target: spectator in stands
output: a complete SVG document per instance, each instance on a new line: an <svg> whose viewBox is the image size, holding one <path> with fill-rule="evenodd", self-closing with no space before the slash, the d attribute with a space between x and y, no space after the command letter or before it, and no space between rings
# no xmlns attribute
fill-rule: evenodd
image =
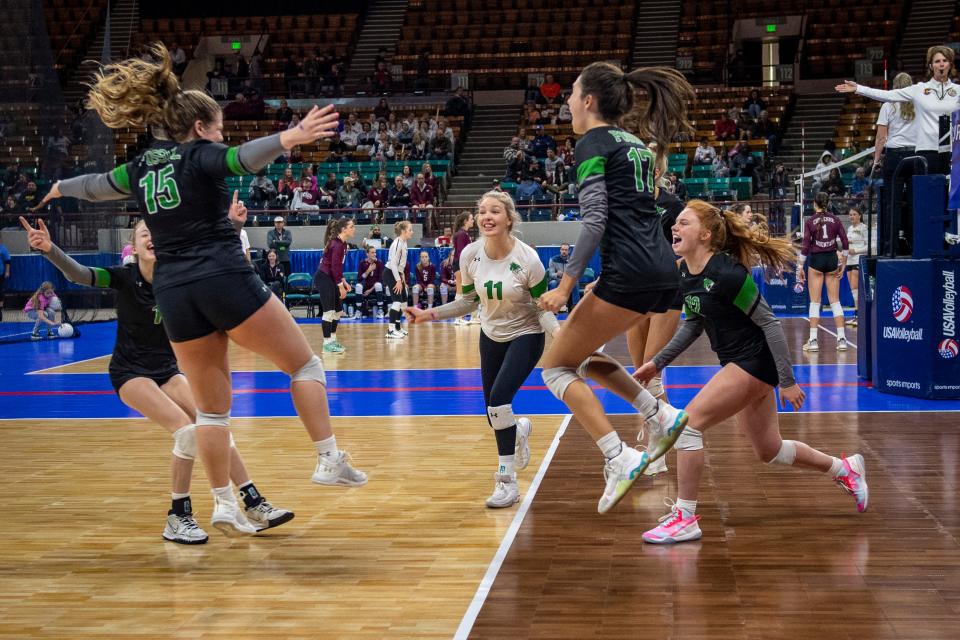
<svg viewBox="0 0 960 640"><path fill-rule="evenodd" d="M410 198L414 219L423 219L428 231L434 230L434 223L433 214L435 195L430 185L426 183L424 173L418 173L413 184L410 188Z"/></svg>
<svg viewBox="0 0 960 640"><path fill-rule="evenodd" d="M280 264L277 251L271 248L267 250L265 258L259 265L257 270L262 281L277 296L282 299L285 289L285 272L283 266Z"/></svg>
<svg viewBox="0 0 960 640"><path fill-rule="evenodd" d="M294 193L290 208L294 211L319 211L319 194L310 177L308 176L302 176L300 184Z"/></svg>
<svg viewBox="0 0 960 640"><path fill-rule="evenodd" d="M413 302L413 306L423 308L432 308L435 296L436 268L432 263L428 251L420 251L419 262L414 266L412 279L415 283L412 290ZM420 297L425 291L427 295L427 300L425 305L421 305Z"/></svg>
<svg viewBox="0 0 960 640"><path fill-rule="evenodd" d="M782 202L785 200L789 183L789 179L786 171L785 166L782 162L778 162L775 167L770 180L770 198L779 202L777 211L782 214L783 210L783 206Z"/></svg>
<svg viewBox="0 0 960 640"><path fill-rule="evenodd" d="M413 185L417 177L412 173L412 168L408 165L404 165L401 171L400 176L403 180L404 186L410 189Z"/></svg>
<svg viewBox="0 0 960 640"><path fill-rule="evenodd" d="M360 197L362 198L366 195L368 188L363 178L356 169L349 172L349 176L353 183L354 188L360 193Z"/></svg>
<svg viewBox="0 0 960 640"><path fill-rule="evenodd" d="M557 123L568 123L572 122L572 113L567 102L568 96L561 96L562 103L556 117Z"/></svg>
<svg viewBox="0 0 960 640"><path fill-rule="evenodd" d="M348 157L349 149L342 139L339 133L336 133L331 140L328 150L327 162L337 163L348 161Z"/></svg>
<svg viewBox="0 0 960 640"><path fill-rule="evenodd" d="M520 149L516 149L512 160L507 163L505 174L503 178L505 182L518 182L526 171L529 164L529 161L525 153Z"/></svg>
<svg viewBox="0 0 960 640"><path fill-rule="evenodd" d="M370 159L380 162L384 162L395 159L396 153L393 143L390 140L387 131L382 131L377 134L377 138L369 150Z"/></svg>
<svg viewBox="0 0 960 640"><path fill-rule="evenodd" d="M502 156L505 164L509 167L517 157L523 150L520 143L520 138L517 136L513 136L509 145L505 147Z"/></svg>
<svg viewBox="0 0 960 640"><path fill-rule="evenodd" d="M416 160L426 159L429 152L429 132L424 133L422 129L418 128L414 133L410 150L410 158Z"/></svg>
<svg viewBox="0 0 960 640"><path fill-rule="evenodd" d="M433 139L428 159L433 160L448 160L452 165L453 161L453 147L449 142L447 137L443 135L436 135Z"/></svg>
<svg viewBox="0 0 960 640"><path fill-rule="evenodd" d="M446 139L448 145L451 150L455 149L456 141L456 135L452 127L446 117L442 116L437 121L437 127L435 133L436 138L442 137Z"/></svg>
<svg viewBox="0 0 960 640"><path fill-rule="evenodd" d="M40 192L39 194L37 183L31 180L27 182L26 189L18 196L18 206L22 212L34 207L42 200Z"/></svg>
<svg viewBox="0 0 960 640"><path fill-rule="evenodd" d="M284 99L280 99L279 108L275 111L275 116L279 129L286 129L293 118L294 114L293 110L289 107L287 101Z"/></svg>
<svg viewBox="0 0 960 640"><path fill-rule="evenodd" d="M368 236L361 241L361 246L367 249L371 248L378 249L387 247L389 243L386 240L381 234L379 225L375 224L369 229Z"/></svg>
<svg viewBox="0 0 960 640"><path fill-rule="evenodd" d="M383 209L387 206L389 199L389 190L387 186L387 181L385 177L379 177L373 186L368 190L362 206L365 209L372 211L375 220L382 221L383 217Z"/></svg>
<svg viewBox="0 0 960 640"><path fill-rule="evenodd" d="M206 88L208 92L217 97L225 97L229 93L228 84L230 75L226 68L222 59L217 59L214 64L214 69L207 73L208 82Z"/></svg>
<svg viewBox="0 0 960 640"><path fill-rule="evenodd" d="M274 229L267 231L267 244L269 249L273 249L277 252L278 258L284 270L285 275L289 275L291 271L291 262L289 252L292 242L292 233L285 229L284 219L281 215L274 218Z"/></svg>
<svg viewBox="0 0 960 640"><path fill-rule="evenodd" d="M825 192L832 196L841 197L846 195L846 187L842 179L839 168L834 168L829 171L828 178L821 184L820 191Z"/></svg>
<svg viewBox="0 0 960 640"><path fill-rule="evenodd" d="M673 194L679 199L683 201L687 201L687 187L675 172L671 172L667 175L668 181L666 187L669 192Z"/></svg>
<svg viewBox="0 0 960 640"><path fill-rule="evenodd" d="M717 155L716 151L713 146L710 145L708 140L706 137L702 137L695 151L693 162L696 165L709 165L713 163Z"/></svg>
<svg viewBox="0 0 960 640"><path fill-rule="evenodd" d="M362 204L361 200L362 196L359 190L355 188L355 179L349 176L344 178L342 186L337 190L336 201L337 208L342 210L351 209L361 209ZM346 215L352 215L350 211Z"/></svg>
<svg viewBox="0 0 960 640"><path fill-rule="evenodd" d="M357 139L356 152L370 154L376 142L376 135L372 130L371 124L368 122L362 122L362 130Z"/></svg>
<svg viewBox="0 0 960 640"><path fill-rule="evenodd" d="M532 201L536 198L544 195L540 182L536 180L532 175L529 174L522 177L521 181L518 185L516 191L516 201Z"/></svg>
<svg viewBox="0 0 960 640"><path fill-rule="evenodd" d="M169 49L174 72L178 77L182 77L183 73L187 66L187 60L185 52L176 42L172 42Z"/></svg>
<svg viewBox="0 0 960 640"><path fill-rule="evenodd" d="M556 149L557 145L553 137L546 133L543 125L538 125L535 130L535 136L530 145L530 152L538 158L545 158L547 154L547 149Z"/></svg>
<svg viewBox="0 0 960 640"><path fill-rule="evenodd" d="M4 206L2 212L4 214L18 214L23 212L23 210L19 205L17 199L14 195L8 195L5 201Z"/></svg>
<svg viewBox="0 0 960 640"><path fill-rule="evenodd" d="M248 197L251 208L256 209L268 208L270 203L277 195L277 188L267 175L265 167L259 171L251 180L249 184Z"/></svg>
<svg viewBox="0 0 960 640"><path fill-rule="evenodd" d="M391 129L388 121L380 120L379 119L377 127L377 135L379 139L380 134L385 134L390 142L393 143L396 139L397 135L395 130Z"/></svg>
<svg viewBox="0 0 960 640"><path fill-rule="evenodd" d="M730 157L730 173L732 177L748 177L755 181L756 177L756 162L749 149L748 145L739 142L736 148L736 152Z"/></svg>
<svg viewBox="0 0 960 640"><path fill-rule="evenodd" d="M292 201L295 189L299 188L299 183L298 179L294 177L292 168L287 167L277 186L277 192L278 206L285 207Z"/></svg>
<svg viewBox="0 0 960 640"><path fill-rule="evenodd" d="M407 121L402 121L396 137L398 143L407 147L411 146L413 143L414 133L411 129Z"/></svg>
<svg viewBox="0 0 960 640"><path fill-rule="evenodd" d="M566 137L563 147L559 149L559 155L563 161L566 167L573 167L575 164L575 139L572 137Z"/></svg>
<svg viewBox="0 0 960 640"><path fill-rule="evenodd" d="M563 161L559 157L554 149L548 149L544 163L544 168L546 176L554 176L554 180L556 181L556 173L558 169L562 172L564 171Z"/></svg>
<svg viewBox="0 0 960 640"><path fill-rule="evenodd" d="M446 304L449 298L450 292L456 293L456 281L454 261L455 257L455 251L450 251L441 263L440 274L440 290L441 304ZM451 228L445 228L445 232L450 232Z"/></svg>
<svg viewBox="0 0 960 640"><path fill-rule="evenodd" d="M727 116L729 115L723 112L715 123L714 132L716 139L723 141L736 139L737 135L737 124Z"/></svg>
<svg viewBox="0 0 960 640"><path fill-rule="evenodd" d="M439 248L442 247L450 247L452 239L452 227L444 227L442 233L435 238L435 242L434 246Z"/></svg>
<svg viewBox="0 0 960 640"><path fill-rule="evenodd" d="M355 286L355 293L358 299L358 315L374 315L371 309L372 303L376 305L375 317L380 318L384 317L384 295L382 281L384 265L377 257L377 249L371 246L366 249L366 257L359 264L357 275L357 282Z"/></svg>
<svg viewBox="0 0 960 640"><path fill-rule="evenodd" d="M822 184L826 179L829 171L828 167L834 163L834 157L829 151L825 151L818 162L814 169L813 182L813 187L814 191L818 192L821 190Z"/></svg>
<svg viewBox="0 0 960 640"><path fill-rule="evenodd" d="M555 289L560 282L565 272L570 256L570 245L566 243L560 244L559 254L554 256L549 260L547 274L549 278L548 287L549 290ZM570 299L571 307L576 305L579 301L580 295L579 286L574 286L572 290Z"/></svg>
<svg viewBox="0 0 960 640"><path fill-rule="evenodd" d="M540 85L537 103L552 104L558 102L562 91L561 85L555 81L552 74L545 74L544 83Z"/></svg>
<svg viewBox="0 0 960 640"><path fill-rule="evenodd" d="M853 181L852 181L849 194L857 199L861 199L865 197L867 189L870 186L871 182L869 178L867 178L865 168L861 166L856 168Z"/></svg>
<svg viewBox="0 0 960 640"><path fill-rule="evenodd" d="M247 119L248 113L248 107L246 98L243 93L237 93L234 99L223 108L223 118L226 120L242 120Z"/></svg>
<svg viewBox="0 0 960 640"><path fill-rule="evenodd" d="M742 109L754 120L758 119L761 113L766 110L766 102L761 98L758 90L755 89L750 91L748 98L744 101Z"/></svg>
<svg viewBox="0 0 960 640"><path fill-rule="evenodd" d="M766 110L760 112L752 132L753 137L765 139L768 144L768 155L772 157L776 156L779 150L780 131L777 125L770 119Z"/></svg>
<svg viewBox="0 0 960 640"><path fill-rule="evenodd" d="M529 177L539 184L544 181L546 177L543 167L537 159L533 157L528 157L528 163L523 172L522 178Z"/></svg>
<svg viewBox="0 0 960 640"><path fill-rule="evenodd" d="M439 184L433 173L431 164L428 162L424 162L421 167L421 172L424 176L425 181L433 191L436 200L439 202L440 195Z"/></svg>
<svg viewBox="0 0 960 640"><path fill-rule="evenodd" d="M391 109L386 98L381 98L373 111L373 114L376 119L386 121L391 113Z"/></svg>
<svg viewBox="0 0 960 640"><path fill-rule="evenodd" d="M403 175L397 175L394 180L394 183L389 192L388 203L389 209L396 214L400 215L404 219L409 218L409 209L411 202L410 195L410 191L405 185Z"/></svg>
<svg viewBox="0 0 960 640"><path fill-rule="evenodd" d="M324 190L335 194L339 187L339 183L337 179L336 173L332 172L328 172L326 178L326 180L323 186Z"/></svg>
<svg viewBox="0 0 960 640"><path fill-rule="evenodd" d="M376 67L373 78L373 81L376 93L381 94L389 93L390 89L391 78L388 65L386 62L381 62L376 65Z"/></svg>
<svg viewBox="0 0 960 640"><path fill-rule="evenodd" d="M447 100L444 111L444 116L458 116L462 117L466 120L470 113L470 105L468 100L464 94L463 88L458 86L455 90L453 95Z"/></svg>

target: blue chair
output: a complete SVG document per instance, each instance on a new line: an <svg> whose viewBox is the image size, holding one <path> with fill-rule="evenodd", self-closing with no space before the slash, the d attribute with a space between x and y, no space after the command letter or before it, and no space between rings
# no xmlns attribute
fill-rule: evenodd
<svg viewBox="0 0 960 640"><path fill-rule="evenodd" d="M298 306L306 307L307 311L307 317L313 317L313 279L311 275L307 273L292 273L287 276L286 283L286 293L284 297L285 305L289 311Z"/></svg>

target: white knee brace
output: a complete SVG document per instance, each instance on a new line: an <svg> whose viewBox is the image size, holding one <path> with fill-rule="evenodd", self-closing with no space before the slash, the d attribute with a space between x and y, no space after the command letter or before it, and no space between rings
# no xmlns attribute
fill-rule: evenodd
<svg viewBox="0 0 960 640"><path fill-rule="evenodd" d="M374 284L374 291L380 293L384 292L383 291L383 287L382 283L378 282Z"/></svg>
<svg viewBox="0 0 960 640"><path fill-rule="evenodd" d="M567 387L572 383L576 381L583 381L582 377L578 375L577 370L571 367L557 367L543 370L542 375L544 381L546 385L556 398L562 401Z"/></svg>
<svg viewBox="0 0 960 640"><path fill-rule="evenodd" d="M491 406L487 406L487 414L491 427L495 430L503 430L515 425L516 423L511 403L495 407Z"/></svg>
<svg viewBox="0 0 960 640"><path fill-rule="evenodd" d="M834 317L838 317L843 318L844 316L842 304L839 302L835 302L830 305L831 311Z"/></svg>
<svg viewBox="0 0 960 640"><path fill-rule="evenodd" d="M401 303L398 301L393 301L392 303L391 301L390 309L394 311L401 311Z"/></svg>
<svg viewBox="0 0 960 640"><path fill-rule="evenodd" d="M594 363L606 363L611 365L615 368L618 368L622 366L618 361L605 353L601 352L594 352L583 361L576 370L577 375L582 378L589 378L588 367Z"/></svg>
<svg viewBox="0 0 960 640"><path fill-rule="evenodd" d="M809 318L820 318L820 304L812 302L809 305L809 309L808 314Z"/></svg>
<svg viewBox="0 0 960 640"><path fill-rule="evenodd" d="M360 283L356 284L354 290L355 294L359 296L363 294L363 287Z"/></svg>
<svg viewBox="0 0 960 640"><path fill-rule="evenodd" d="M173 455L179 458L187 460L194 460L197 454L196 434L195 431L196 425L192 424L188 424L175 431L172 435L174 440Z"/></svg>
<svg viewBox="0 0 960 640"><path fill-rule="evenodd" d="M412 289L412 292L417 295L419 295L422 291L423 290L420 284L415 284Z"/></svg>
<svg viewBox="0 0 960 640"><path fill-rule="evenodd" d="M322 321L333 322L339 319L339 315L337 311L332 310L330 311L326 311L322 313L321 319Z"/></svg>
<svg viewBox="0 0 960 640"><path fill-rule="evenodd" d="M199 411L197 413L196 426L210 426L229 427L230 423L230 413L218 414Z"/></svg>
<svg viewBox="0 0 960 640"><path fill-rule="evenodd" d="M679 450L690 451L703 450L703 433L691 427L686 426L679 437L676 442L675 448Z"/></svg>
<svg viewBox="0 0 960 640"><path fill-rule="evenodd" d="M302 367L291 375L291 383L302 381L317 381L325 386L327 381L322 361L315 353L308 362Z"/></svg>
<svg viewBox="0 0 960 640"><path fill-rule="evenodd" d="M440 288L440 292L442 296L446 296L449 292L449 288L446 284L442 283L441 282Z"/></svg>
<svg viewBox="0 0 960 640"><path fill-rule="evenodd" d="M796 442L791 440L784 439L778 452L775 457L767 462L767 464L780 464L788 466L793 465L796 457Z"/></svg>

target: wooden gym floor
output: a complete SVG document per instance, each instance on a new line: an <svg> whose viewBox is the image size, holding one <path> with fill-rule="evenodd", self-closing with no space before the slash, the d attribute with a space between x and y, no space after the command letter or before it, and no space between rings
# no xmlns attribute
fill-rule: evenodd
<svg viewBox="0 0 960 640"><path fill-rule="evenodd" d="M955 638L960 609L959 403L921 403L878 394L855 379L855 350L837 355L827 334L821 341L825 351L811 358L800 351L807 323L787 318L785 324L800 379L811 396L807 412L781 415L781 433L832 453L864 453L871 490L870 512L858 515L852 501L822 475L760 464L732 424L710 430L699 510L704 539L671 547L644 545L639 536L665 512L663 497L676 498L675 455L668 475L642 480L610 515L595 513L602 486L602 460L594 444L549 395L535 371L517 400L518 412L534 417L531 467L519 473L524 500L511 510L487 510L482 504L491 489L496 449L478 401L477 329L442 324L413 328L407 342L385 344L382 324L342 324L346 355L327 359L337 440L372 477L363 489L312 486L313 448L283 399L284 380L268 363L238 351L233 354L237 385L236 438L257 486L273 504L297 511L293 522L250 539L231 541L212 531L209 544L189 548L161 541L169 493L169 439L160 428L119 409L104 374L113 326L93 327L78 340L1 346L6 369L0 374L0 417L0 428L7 528L0 551L0 636L58 638L445 638L582 638L619 636L651 638ZM701 342L667 372L668 388L678 406L685 404L717 363ZM640 423L624 406L600 392L625 440L633 437ZM211 505L202 470L194 475L194 504L201 526L207 525ZM319 345L319 326L306 324L307 337ZM626 354L619 339L607 347L618 358Z"/></svg>

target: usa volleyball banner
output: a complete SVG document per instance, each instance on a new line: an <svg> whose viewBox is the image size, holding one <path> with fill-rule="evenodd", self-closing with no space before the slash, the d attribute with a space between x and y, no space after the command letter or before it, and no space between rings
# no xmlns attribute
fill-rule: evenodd
<svg viewBox="0 0 960 640"><path fill-rule="evenodd" d="M960 109L952 114L952 125L951 130L952 146L951 179L950 194L948 206L949 209L956 209L960 208Z"/></svg>

